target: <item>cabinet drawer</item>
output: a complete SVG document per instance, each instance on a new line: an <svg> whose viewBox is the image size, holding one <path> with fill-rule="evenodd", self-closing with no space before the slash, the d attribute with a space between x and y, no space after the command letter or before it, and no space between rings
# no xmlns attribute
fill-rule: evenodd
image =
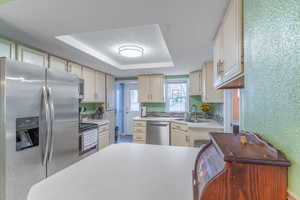
<svg viewBox="0 0 300 200"><path fill-rule="evenodd" d="M105 125L103 126L99 126L98 130L99 134L102 132L109 131L109 125Z"/></svg>
<svg viewBox="0 0 300 200"><path fill-rule="evenodd" d="M178 130L186 132L188 131L188 126L185 124L175 123L171 123L171 129Z"/></svg>
<svg viewBox="0 0 300 200"><path fill-rule="evenodd" d="M133 140L136 141L136 140L141 141L146 141L146 134L134 134L133 136Z"/></svg>
<svg viewBox="0 0 300 200"><path fill-rule="evenodd" d="M109 130L105 130L107 131L98 132L99 136L104 135L109 135Z"/></svg>
<svg viewBox="0 0 300 200"><path fill-rule="evenodd" d="M146 129L147 131L146 127L134 127L134 128L133 132L136 133L141 133L146 134Z"/></svg>
<svg viewBox="0 0 300 200"><path fill-rule="evenodd" d="M146 127L147 123L146 125L146 121L134 121L134 127Z"/></svg>

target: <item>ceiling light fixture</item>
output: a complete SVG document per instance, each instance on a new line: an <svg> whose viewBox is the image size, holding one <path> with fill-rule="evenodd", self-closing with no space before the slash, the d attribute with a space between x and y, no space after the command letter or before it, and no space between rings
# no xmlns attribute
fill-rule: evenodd
<svg viewBox="0 0 300 200"><path fill-rule="evenodd" d="M144 50L143 48L136 45L124 45L120 47L119 48L119 54L124 57L133 58L135 58L140 57L144 55Z"/></svg>

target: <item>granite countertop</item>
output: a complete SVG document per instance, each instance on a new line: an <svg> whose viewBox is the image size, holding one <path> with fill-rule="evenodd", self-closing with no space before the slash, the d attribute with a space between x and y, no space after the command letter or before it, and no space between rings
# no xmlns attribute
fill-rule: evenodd
<svg viewBox="0 0 300 200"><path fill-rule="evenodd" d="M173 122L186 124L191 128L209 128L224 129L224 126L216 121L217 120L210 119L206 119L204 120L208 122L206 122L196 123L179 120L179 118L175 118L157 117L137 117L133 118L133 120L148 121L160 121Z"/></svg>
<svg viewBox="0 0 300 200"><path fill-rule="evenodd" d="M159 145L127 144L114 144L84 159L61 171L38 183L32 187L26 200L93 200L97 199L114 200L118 199L131 200L164 200L168 199L177 200L193 200L192 172L197 154L199 153L199 148L183 147L176 147Z"/></svg>

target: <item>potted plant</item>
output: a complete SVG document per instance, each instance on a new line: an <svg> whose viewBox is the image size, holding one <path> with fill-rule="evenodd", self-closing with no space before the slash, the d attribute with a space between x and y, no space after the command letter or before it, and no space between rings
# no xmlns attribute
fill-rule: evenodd
<svg viewBox="0 0 300 200"><path fill-rule="evenodd" d="M211 105L213 104L202 104L201 103L200 108L205 114L204 117L207 118L209 117L209 113L211 110L213 106Z"/></svg>

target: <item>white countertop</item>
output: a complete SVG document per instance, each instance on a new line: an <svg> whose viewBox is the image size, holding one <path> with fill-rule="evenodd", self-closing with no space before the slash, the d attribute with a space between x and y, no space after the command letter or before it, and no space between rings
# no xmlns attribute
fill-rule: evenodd
<svg viewBox="0 0 300 200"><path fill-rule="evenodd" d="M199 150L198 148L165 146L157 145L131 144L124 144L114 144L98 152L61 171L33 186L30 191L27 200L94 200L96 199L107 200L193 200L192 172L195 160Z"/></svg>
<svg viewBox="0 0 300 200"><path fill-rule="evenodd" d="M216 121L211 119L204 119L208 121L207 122L195 123L178 120L179 119L178 117L176 118L156 117L137 117L133 118L133 120L150 121L163 121L170 122L183 123L188 125L188 127L193 128L203 128L212 129L210 128L218 129L222 129L224 128L223 125L222 125Z"/></svg>
<svg viewBox="0 0 300 200"><path fill-rule="evenodd" d="M99 125L99 126L104 125L110 123L109 120L103 119L84 119L81 121L89 123L95 123Z"/></svg>

